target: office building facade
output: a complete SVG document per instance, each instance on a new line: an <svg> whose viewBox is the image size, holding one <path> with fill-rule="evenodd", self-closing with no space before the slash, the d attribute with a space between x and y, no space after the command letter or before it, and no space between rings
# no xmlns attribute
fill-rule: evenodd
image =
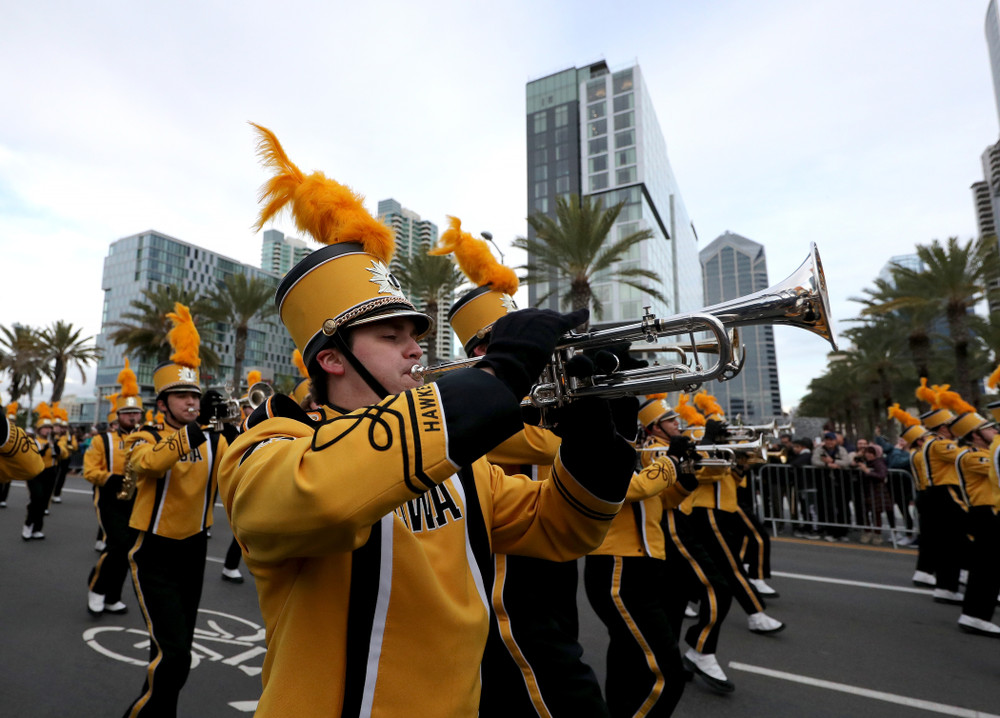
<svg viewBox="0 0 1000 718"><path fill-rule="evenodd" d="M300 239L285 236L281 231L273 229L263 231L263 236L260 267L265 271L282 277L301 260L314 250L306 242Z"/></svg>
<svg viewBox="0 0 1000 718"><path fill-rule="evenodd" d="M276 273L266 271L149 229L113 242L105 259L102 280L104 295L101 332L96 339L96 346L104 352L96 371L97 396L103 397L117 390L117 375L124 365L123 348L112 344L109 335L126 312L134 311L130 302L143 299L142 289L154 290L160 285L177 285L200 296L210 292L229 275L238 274L265 279L276 286L281 277ZM243 370L258 369L267 380L298 375L290 357L295 347L283 325L275 318L272 323L257 322L250 325ZM235 333L223 324L201 322L195 317L202 343L213 348L220 357L221 365L215 372L202 371L202 386L222 386L231 381L234 363ZM152 407L153 392L152 379L155 363L130 356L130 362L137 375L143 398ZM108 402L100 400L95 411L100 423L109 411Z"/></svg>
<svg viewBox="0 0 1000 718"><path fill-rule="evenodd" d="M612 242L642 228L651 230L654 237L632 248L622 262L622 267L637 266L657 271L663 281L654 287L667 299L665 303L621 282L612 282L607 272L597 275L591 282L595 295L604 306L604 313L597 323L619 323L639 320L646 305L659 316L695 310L701 306L702 292L696 233L687 212L667 155L666 144L639 65L613 70L603 61L581 68L570 68L526 84L527 178L527 213L556 216L556 199L587 196L602 202L605 208L626 202L609 238ZM551 276L547 282L529 285L529 304L537 307L539 297L549 294L545 307L560 309L559 297L566 292L565 280ZM534 230L529 226L528 237L534 237Z"/></svg>
<svg viewBox="0 0 1000 718"><path fill-rule="evenodd" d="M782 416L782 409L773 329L770 325L740 327L739 343L743 345L746 359L743 369L734 379L723 382L709 382L704 388L716 397L732 422L738 415L744 423L757 424ZM764 245L728 231L700 250L700 259L704 285L704 305L709 306L744 296L765 289L769 286Z"/></svg>
<svg viewBox="0 0 1000 718"><path fill-rule="evenodd" d="M378 202L377 211L379 219L394 230L396 249L391 268L395 269L400 258L413 256L419 253L425 253L438 242L438 226L431 221L422 219L420 215L413 211L404 207L396 200L389 198ZM426 352L429 342L435 342L437 357L441 362L454 357L453 336L447 318L448 311L454 300L454 292L439 298L434 332L421 342ZM410 300L421 310L425 309L424 302L412 294L409 287L402 287Z"/></svg>

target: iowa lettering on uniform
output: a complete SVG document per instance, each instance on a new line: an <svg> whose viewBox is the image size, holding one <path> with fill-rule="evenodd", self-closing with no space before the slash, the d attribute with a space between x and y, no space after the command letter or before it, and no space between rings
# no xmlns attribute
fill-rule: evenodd
<svg viewBox="0 0 1000 718"><path fill-rule="evenodd" d="M396 509L395 512L413 533L434 530L441 527L452 521L459 521L463 515L457 503L452 496L446 484L441 484L429 490L422 495L409 501Z"/></svg>
<svg viewBox="0 0 1000 718"><path fill-rule="evenodd" d="M429 386L417 388L416 393L418 405L418 412L422 418L423 430L427 432L441 431L439 410L437 404L433 387Z"/></svg>
<svg viewBox="0 0 1000 718"><path fill-rule="evenodd" d="M192 462L192 463L201 461L203 457L200 451L200 447L196 447L187 454L179 459L182 462Z"/></svg>

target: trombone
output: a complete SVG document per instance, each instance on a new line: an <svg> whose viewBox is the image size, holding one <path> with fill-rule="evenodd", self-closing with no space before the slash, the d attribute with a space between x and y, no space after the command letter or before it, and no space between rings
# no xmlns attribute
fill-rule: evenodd
<svg viewBox="0 0 1000 718"><path fill-rule="evenodd" d="M734 348L737 327L766 324L781 324L805 329L825 339L837 349L833 334L826 281L817 247L811 242L809 255L793 273L779 283L758 292L705 308L697 312L658 318L647 309L641 321L615 328L582 333L570 332L559 342L549 363L523 403L539 409L542 414L542 426L546 425L545 411L583 397L611 398L676 391L694 391L703 383L714 380L725 381L737 375L742 369L745 356ZM681 362L579 377L570 376L565 366L576 352L625 342L655 345L662 338L688 335L695 360L693 367ZM474 366L480 359L475 357L426 368L418 364L411 367L410 376L419 381L432 380L450 371ZM695 341L695 334L708 331L718 358L711 367L703 368L697 360L699 349L707 353L707 349ZM655 347L633 346L633 352L654 351Z"/></svg>

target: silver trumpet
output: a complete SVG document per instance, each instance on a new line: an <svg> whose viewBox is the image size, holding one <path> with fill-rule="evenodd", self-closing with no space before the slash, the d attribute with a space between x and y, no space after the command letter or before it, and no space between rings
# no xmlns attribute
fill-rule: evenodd
<svg viewBox="0 0 1000 718"><path fill-rule="evenodd" d="M716 467L729 466L733 464L738 454L748 454L754 457L762 457L765 445L762 436L753 441L728 443L722 444L700 444L693 447L698 453L705 455L698 464L701 467ZM658 446L635 449L639 453L650 453L666 456L668 447Z"/></svg>
<svg viewBox="0 0 1000 718"><path fill-rule="evenodd" d="M809 255L789 277L766 289L692 313L657 318L647 309L641 321L619 327L582 333L570 332L557 344L551 360L524 402L541 410L545 426L545 410L561 406L570 401L584 397L615 398L624 396L696 390L703 383L714 380L725 381L741 372L745 356L733 346L738 340L737 328L741 326L779 324L805 329L824 338L837 350L832 328L827 286L817 247L812 242ZM683 361L584 377L571 377L566 370L566 363L579 351L630 342L633 352L655 351L658 340L687 335L694 358L692 367L685 363L686 352L680 352ZM415 380L426 382L453 370L475 366L480 357L440 364L429 368L414 364L410 373ZM699 352L714 354L718 359L708 368L701 366ZM696 341L695 335L704 331L713 335L708 343ZM666 351L677 351L674 344L667 344Z"/></svg>
<svg viewBox="0 0 1000 718"><path fill-rule="evenodd" d="M250 408L255 409L274 394L274 390L272 386L264 382L257 382L249 388L247 398Z"/></svg>

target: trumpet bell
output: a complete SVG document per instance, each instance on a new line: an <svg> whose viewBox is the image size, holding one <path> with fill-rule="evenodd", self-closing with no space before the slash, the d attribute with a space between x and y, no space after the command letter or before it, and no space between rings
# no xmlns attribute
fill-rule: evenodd
<svg viewBox="0 0 1000 718"><path fill-rule="evenodd" d="M252 409L256 408L267 401L275 392L272 386L264 382L258 382L249 388L247 398L249 404Z"/></svg>

